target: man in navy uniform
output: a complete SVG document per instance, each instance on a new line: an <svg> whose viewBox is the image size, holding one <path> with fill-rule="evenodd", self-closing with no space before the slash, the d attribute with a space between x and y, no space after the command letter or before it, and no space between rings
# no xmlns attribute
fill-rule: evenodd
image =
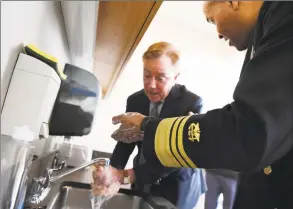
<svg viewBox="0 0 293 209"><path fill-rule="evenodd" d="M143 56L143 78L144 88L128 97L127 102L126 112L138 112L145 115L164 118L173 117L195 113L200 113L202 106L202 99L198 96L191 92L183 85L176 84L176 80L179 74L179 69L178 65L180 57L179 52L170 43L164 42L159 42L151 45ZM202 170L191 168L166 168L158 170L154 169L152 165L145 162L142 150L142 142L126 143L118 142L112 154L110 162L111 166L107 171L110 180L117 180L122 184L134 183L133 187L145 192L149 192L154 196L159 196L165 198L181 209L190 209L194 208L201 194L206 191L206 186ZM130 169L124 170L131 154L136 146L138 147L138 153L134 160L134 168ZM132 175L135 175L135 182L133 182Z"/></svg>
<svg viewBox="0 0 293 209"><path fill-rule="evenodd" d="M113 121L137 127L133 132L144 132L143 144L146 161L152 162L154 169L160 170L164 167L185 167L215 169L228 169L241 172L240 183L234 206L235 209L293 209L293 6L293 2L233 1L214 1L205 3L204 11L208 21L215 24L219 33L219 37L229 40L229 44L240 50L248 49L240 77L233 96L234 101L220 109L211 110L204 114L163 119L149 117L139 114L124 114L114 117Z"/></svg>

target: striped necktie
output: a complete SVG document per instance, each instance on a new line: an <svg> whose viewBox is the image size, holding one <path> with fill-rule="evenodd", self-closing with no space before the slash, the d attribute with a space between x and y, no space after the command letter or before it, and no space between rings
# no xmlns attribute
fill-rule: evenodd
<svg viewBox="0 0 293 209"><path fill-rule="evenodd" d="M158 117L159 115L159 108L161 104L161 102L156 102L158 103L153 103L153 105L149 115L154 117Z"/></svg>

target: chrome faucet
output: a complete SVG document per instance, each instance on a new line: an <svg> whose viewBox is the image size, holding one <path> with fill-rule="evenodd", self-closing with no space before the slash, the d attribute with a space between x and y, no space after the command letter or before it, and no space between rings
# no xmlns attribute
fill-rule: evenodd
<svg viewBox="0 0 293 209"><path fill-rule="evenodd" d="M46 169L45 175L37 178L34 178L33 181L28 197L25 201L31 206L37 206L41 204L45 199L49 193L51 188L51 184L63 178L83 169L94 164L98 164L102 166L108 167L111 161L107 158L98 158L94 159L91 161L83 164L77 167L63 172L57 175L53 176L54 171L61 171L66 165L66 161L64 160L59 164L57 163L58 159L56 155L55 156L53 162L52 168L50 169Z"/></svg>

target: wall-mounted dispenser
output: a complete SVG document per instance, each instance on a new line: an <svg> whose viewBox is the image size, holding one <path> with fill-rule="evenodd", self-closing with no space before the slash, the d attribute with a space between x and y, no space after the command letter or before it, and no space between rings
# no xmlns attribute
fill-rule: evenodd
<svg viewBox="0 0 293 209"><path fill-rule="evenodd" d="M46 138L50 135L53 136L81 136L89 134L92 128L95 113L101 90L100 85L96 77L92 73L88 71L70 64L66 64L63 72L67 77L62 81L54 68L34 57L21 53L16 64L1 115L1 134L11 136L13 131L14 127L28 126L34 134L35 139L39 139L41 135Z"/></svg>
<svg viewBox="0 0 293 209"><path fill-rule="evenodd" d="M96 77L92 73L88 71L70 64L66 64L64 68L64 73L66 76L66 80L62 80L60 88L55 104L49 125L49 135L68 136L83 136L89 134L91 130L97 105L101 90L100 85Z"/></svg>
<svg viewBox="0 0 293 209"><path fill-rule="evenodd" d="M45 63L31 56L21 53L17 61L11 80L1 115L1 134L11 136L15 127L28 126L29 128L34 134L35 139L39 138L40 133L44 135L48 135L48 125L52 110L62 81L54 69Z"/></svg>

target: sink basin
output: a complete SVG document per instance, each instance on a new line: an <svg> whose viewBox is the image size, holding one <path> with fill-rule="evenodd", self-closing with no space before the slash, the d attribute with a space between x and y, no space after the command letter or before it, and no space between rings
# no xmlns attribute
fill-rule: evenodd
<svg viewBox="0 0 293 209"><path fill-rule="evenodd" d="M142 194L137 191L126 189L120 189L118 194L110 199L106 203L102 205L102 209L176 209L176 207L164 198L156 197L146 196ZM47 206L47 209L92 209L90 197L90 185L88 184L76 182L63 182L60 187L59 192L52 199Z"/></svg>

